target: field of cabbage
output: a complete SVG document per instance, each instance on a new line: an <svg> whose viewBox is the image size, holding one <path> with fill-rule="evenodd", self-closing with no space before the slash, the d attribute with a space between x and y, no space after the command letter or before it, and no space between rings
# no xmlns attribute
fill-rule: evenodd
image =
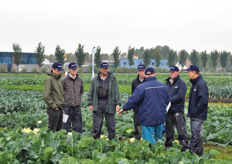
<svg viewBox="0 0 232 164"><path fill-rule="evenodd" d="M222 105L218 102L217 105L209 105L208 119L205 121L203 134L204 144L217 145L222 149L226 149L226 153L212 149L205 151L204 156L191 155L188 151L182 152L178 142L174 142L172 148L166 150L162 142L152 146L149 142L143 140L139 141L133 139L133 111L127 114L121 115L116 114L116 134L117 138L109 141L107 137L107 128L103 125L101 139L95 140L92 137L92 112L89 111L87 104L87 92L84 92L82 99L82 104L83 126L84 132L81 136L74 132L67 133L63 130L55 133L50 132L47 127L48 119L43 98L43 85L46 75L40 75L30 74L6 76L3 74L0 75L0 88L8 88L0 90L0 163L62 163L82 163L86 164L105 163L113 164L120 163L130 164L135 163L141 164L152 163L232 163L232 105ZM231 99L220 86L229 87L232 82L231 76L204 76L210 88L212 86L212 90L218 87L220 91L219 97L215 96L215 98ZM127 75L116 75L120 87L122 104L125 103L130 95L131 81L135 78L135 74ZM88 91L90 75L81 75L85 83L85 91ZM157 77L163 83L169 74L159 74ZM187 75L183 73L182 77L190 87ZM190 123L187 117L187 128L190 139ZM187 102L184 110L187 111ZM14 87L19 89L15 91Z"/></svg>

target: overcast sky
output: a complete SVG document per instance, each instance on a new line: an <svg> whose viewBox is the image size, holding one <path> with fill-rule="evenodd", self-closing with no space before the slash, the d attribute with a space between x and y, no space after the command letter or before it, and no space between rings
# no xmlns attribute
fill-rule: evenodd
<svg viewBox="0 0 232 164"><path fill-rule="evenodd" d="M195 49L199 51L207 50L209 52L215 49L220 51L224 50L232 52L232 0L136 0L37 0L0 0L0 51L12 51L12 47L13 43L19 43L23 52L34 52L40 40L45 47L45 54L54 54L56 45L60 45L67 53L71 52L74 53L79 43L84 44L84 50L91 53L93 46L101 46L102 52L111 53L117 45L122 52L127 52L129 46L139 48L142 46L148 48L167 45L175 50L185 49L189 52Z"/></svg>

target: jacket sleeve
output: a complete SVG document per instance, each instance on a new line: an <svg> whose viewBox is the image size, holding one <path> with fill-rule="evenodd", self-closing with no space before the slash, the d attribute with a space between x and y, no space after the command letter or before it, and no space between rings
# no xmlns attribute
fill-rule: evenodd
<svg viewBox="0 0 232 164"><path fill-rule="evenodd" d="M180 87L177 94L171 97L170 98L170 102L173 104L178 103L182 101L183 101L183 100L185 97L187 89L187 86L184 82L183 84L178 87Z"/></svg>
<svg viewBox="0 0 232 164"><path fill-rule="evenodd" d="M207 106L208 102L208 97L209 99L208 92L208 88L206 84L201 84L197 87L199 87L198 90L197 100L198 99L197 107L196 111L199 113Z"/></svg>
<svg viewBox="0 0 232 164"><path fill-rule="evenodd" d="M83 80L81 78L81 87L80 91L81 95L84 93L84 89Z"/></svg>
<svg viewBox="0 0 232 164"><path fill-rule="evenodd" d="M132 95L134 91L135 89L135 85L133 80L132 85Z"/></svg>
<svg viewBox="0 0 232 164"><path fill-rule="evenodd" d="M128 100L123 106L123 110L126 111L131 109L135 107L143 100L145 91L143 89L143 91L138 87L137 86L135 90L132 95L133 96L130 96Z"/></svg>
<svg viewBox="0 0 232 164"><path fill-rule="evenodd" d="M121 107L120 94L118 86L117 81L116 79L115 81L115 92L116 96L115 94L116 101L116 105L120 105Z"/></svg>
<svg viewBox="0 0 232 164"><path fill-rule="evenodd" d="M44 92L44 99L48 106L49 107L53 109L57 108L57 106L54 102L53 98L52 97L52 83L51 79L47 78L45 81Z"/></svg>
<svg viewBox="0 0 232 164"><path fill-rule="evenodd" d="M91 82L91 85L89 91L87 100L88 102L88 106L93 105L93 101L94 87L94 78Z"/></svg>
<svg viewBox="0 0 232 164"><path fill-rule="evenodd" d="M66 77L62 78L61 82L64 92L65 90L65 78Z"/></svg>

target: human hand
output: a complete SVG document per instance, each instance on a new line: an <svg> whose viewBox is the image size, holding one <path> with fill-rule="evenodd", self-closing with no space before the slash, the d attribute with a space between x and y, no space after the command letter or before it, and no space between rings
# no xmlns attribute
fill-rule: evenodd
<svg viewBox="0 0 232 164"><path fill-rule="evenodd" d="M120 110L120 106L118 104L116 107L116 112L119 112Z"/></svg>
<svg viewBox="0 0 232 164"><path fill-rule="evenodd" d="M58 110L58 107L56 107L55 110Z"/></svg>
<svg viewBox="0 0 232 164"><path fill-rule="evenodd" d="M119 113L117 114L122 115L124 111L122 110L121 110L117 112Z"/></svg>
<svg viewBox="0 0 232 164"><path fill-rule="evenodd" d="M89 107L90 112L91 111L93 110L93 106L91 104Z"/></svg>

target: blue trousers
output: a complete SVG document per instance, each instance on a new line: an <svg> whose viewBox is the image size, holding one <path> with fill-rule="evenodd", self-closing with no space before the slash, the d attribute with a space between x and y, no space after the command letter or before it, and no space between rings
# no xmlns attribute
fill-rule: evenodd
<svg viewBox="0 0 232 164"><path fill-rule="evenodd" d="M151 126L146 126L142 125L142 137L143 139L148 141L152 144L156 144L158 140L159 140L163 141L162 132L163 128L163 124L159 124L161 125Z"/></svg>

